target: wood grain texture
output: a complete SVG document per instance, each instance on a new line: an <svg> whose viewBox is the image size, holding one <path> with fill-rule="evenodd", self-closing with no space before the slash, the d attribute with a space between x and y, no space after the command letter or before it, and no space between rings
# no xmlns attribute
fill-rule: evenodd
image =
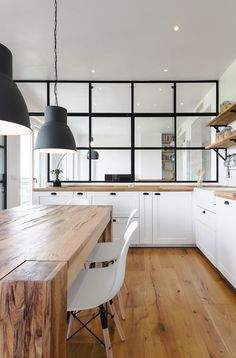
<svg viewBox="0 0 236 358"><path fill-rule="evenodd" d="M111 240L111 226L112 207L108 206L32 206L28 207L20 207L0 212L0 358L66 358L66 326L67 286L71 284L83 265L93 248L104 232L107 240Z"/></svg>
<svg viewBox="0 0 236 358"><path fill-rule="evenodd" d="M127 266L126 279L129 289L129 295L122 293L125 300L126 320L121 322L126 338L125 343L121 343L117 332L110 320L110 334L114 357L119 358L129 357L142 358L190 358L234 358L236 350L236 296L218 273L198 249L192 248L132 248L129 253ZM68 358L105 358L104 349L88 333L84 332L72 338L67 344ZM93 324L94 331L101 335L101 330L98 321Z"/></svg>
<svg viewBox="0 0 236 358"><path fill-rule="evenodd" d="M33 191L36 192L40 192L44 191L45 192L50 191L48 192L65 191L84 192L88 192L93 191L91 192L110 191L126 191L130 192L135 191L133 192L152 191L193 191L193 189L197 186L189 185L150 185L152 184L146 185L138 185L136 184L135 186L121 185L99 185L84 186L80 185L76 186L68 185L64 185L61 187L55 187L51 186L42 188L34 188Z"/></svg>
<svg viewBox="0 0 236 358"><path fill-rule="evenodd" d="M215 194L216 196L231 200L236 200L236 191L232 191L234 190L230 191L219 191L215 192Z"/></svg>
<svg viewBox="0 0 236 358"><path fill-rule="evenodd" d="M236 103L233 103L230 107L221 113L216 117L211 120L208 124L208 126L217 126L224 125L222 126L228 125L234 121L236 120L235 109L236 111Z"/></svg>
<svg viewBox="0 0 236 358"><path fill-rule="evenodd" d="M6 358L45 357L53 357L64 358L66 355L66 330L67 326L66 321L67 291L66 287L67 273L67 263L51 262L26 261L16 269L0 281L0 357Z"/></svg>

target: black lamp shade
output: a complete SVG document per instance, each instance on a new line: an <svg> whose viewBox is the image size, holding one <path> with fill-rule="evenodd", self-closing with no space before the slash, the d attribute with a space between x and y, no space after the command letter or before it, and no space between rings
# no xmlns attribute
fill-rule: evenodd
<svg viewBox="0 0 236 358"><path fill-rule="evenodd" d="M91 151L91 157L90 156L90 152L87 153L87 159L90 159L91 158L91 160L98 160L99 158L99 153L93 149Z"/></svg>
<svg viewBox="0 0 236 358"><path fill-rule="evenodd" d="M76 146L74 138L72 133L70 129L67 124L67 112L65 108L57 106L47 106L45 110L45 122L39 131L37 137L36 142L35 149L41 152L48 153L68 153L76 151Z"/></svg>
<svg viewBox="0 0 236 358"><path fill-rule="evenodd" d="M0 43L0 135L17 135L26 134L31 132L29 115L27 107L23 97L17 86L12 79L12 54L10 50L6 47Z"/></svg>

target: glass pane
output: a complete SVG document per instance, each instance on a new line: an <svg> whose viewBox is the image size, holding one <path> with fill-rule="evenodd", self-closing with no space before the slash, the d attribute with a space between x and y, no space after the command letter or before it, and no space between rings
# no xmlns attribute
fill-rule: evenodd
<svg viewBox="0 0 236 358"><path fill-rule="evenodd" d="M199 117L177 117L177 147L205 147L210 144L214 140L215 130L206 126L211 119L211 117Z"/></svg>
<svg viewBox="0 0 236 358"><path fill-rule="evenodd" d="M98 146L105 147L129 147L131 144L131 121L129 117L124 118L110 117L111 118L106 117L102 118L103 117L93 117L92 120L92 135L94 139L94 144L97 148Z"/></svg>
<svg viewBox="0 0 236 358"><path fill-rule="evenodd" d="M177 91L177 112L183 113L186 112L192 113L190 112L216 112L216 84L212 83L177 83L176 87Z"/></svg>
<svg viewBox="0 0 236 358"><path fill-rule="evenodd" d="M172 113L174 108L173 107L173 84L169 83L138 83L140 84L135 84L134 89L134 99L135 103L134 107L136 112L143 113Z"/></svg>
<svg viewBox="0 0 236 358"><path fill-rule="evenodd" d="M0 138L0 145L3 146L5 145L4 140L4 136L1 135Z"/></svg>
<svg viewBox="0 0 236 358"><path fill-rule="evenodd" d="M99 156L98 160L92 160L92 180L97 181L130 181L131 167L131 152L128 150L96 150Z"/></svg>
<svg viewBox="0 0 236 358"><path fill-rule="evenodd" d="M135 150L135 177L136 181L173 181L175 176L175 171L174 150L166 150Z"/></svg>
<svg viewBox="0 0 236 358"><path fill-rule="evenodd" d="M174 123L173 118L145 117L147 118L141 117L137 117L135 120L135 147L152 147L173 146L174 144Z"/></svg>
<svg viewBox="0 0 236 358"><path fill-rule="evenodd" d="M58 83L58 99L59 105L66 108L68 112L79 112L81 113L90 111L89 110L89 85L86 83ZM55 103L54 94L54 83L50 83L50 102L52 105Z"/></svg>
<svg viewBox="0 0 236 358"><path fill-rule="evenodd" d="M5 150L4 148L0 148L0 178L1 182L3 180L3 176L5 173Z"/></svg>
<svg viewBox="0 0 236 358"><path fill-rule="evenodd" d="M216 152L209 150L177 150L177 180L182 181L197 181L197 173L199 169L203 169L205 172L204 181L211 181L216 180Z"/></svg>
<svg viewBox="0 0 236 358"><path fill-rule="evenodd" d="M74 136L74 138L76 142L76 146L79 147L88 147L89 145L89 118L87 117L67 117L68 126L69 126Z"/></svg>
<svg viewBox="0 0 236 358"><path fill-rule="evenodd" d="M27 204L31 204L32 202L32 152L33 154L32 147L32 134L28 135L22 135L20 138L20 199L21 205Z"/></svg>
<svg viewBox="0 0 236 358"><path fill-rule="evenodd" d="M4 209L5 191L4 187L2 183L0 183L0 210Z"/></svg>
<svg viewBox="0 0 236 358"><path fill-rule="evenodd" d="M62 181L89 181L89 161L87 157L88 150L80 150L74 154L67 154L63 155L57 154L50 155L50 172L54 169L59 168L64 171L62 172L59 178ZM50 173L50 180L55 180L54 176Z"/></svg>
<svg viewBox="0 0 236 358"><path fill-rule="evenodd" d="M47 178L47 174L46 176L47 170L47 155L46 153L42 153L34 149L33 154L33 186L37 188L38 187L42 187L46 186ZM36 143L36 139L38 134L39 128L35 124L32 126L33 132L34 146Z"/></svg>
<svg viewBox="0 0 236 358"><path fill-rule="evenodd" d="M111 113L115 112L120 113L127 113L131 112L131 84L113 83L106 84L102 83L93 84L92 99L92 111L94 112L107 113Z"/></svg>
<svg viewBox="0 0 236 358"><path fill-rule="evenodd" d="M47 87L46 83L17 83L17 85L21 92L24 98L28 108L29 113L30 112L44 112L45 108L47 104Z"/></svg>

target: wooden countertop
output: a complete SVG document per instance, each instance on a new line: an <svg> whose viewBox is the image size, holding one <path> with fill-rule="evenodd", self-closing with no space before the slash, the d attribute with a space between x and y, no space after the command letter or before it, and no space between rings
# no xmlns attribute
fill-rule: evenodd
<svg viewBox="0 0 236 358"><path fill-rule="evenodd" d="M114 192L123 191L132 191L136 192L149 191L193 191L193 189L197 186L189 185L137 185L133 186L123 185L98 185L84 186L80 185L76 186L68 185L64 185L61 187L55 187L51 186L42 188L34 188L33 190L34 192L61 191L76 191L87 192L92 191L90 192L109 191L116 191Z"/></svg>
<svg viewBox="0 0 236 358"><path fill-rule="evenodd" d="M220 197L231 200L236 200L236 188L235 190L229 191L218 191L214 194L218 197Z"/></svg>
<svg viewBox="0 0 236 358"><path fill-rule="evenodd" d="M80 253L88 242L94 235L101 236L104 229L110 220L111 216L112 207L108 206L66 206L24 206L2 211L0 213L0 279L25 261L62 261L70 264L74 257Z"/></svg>

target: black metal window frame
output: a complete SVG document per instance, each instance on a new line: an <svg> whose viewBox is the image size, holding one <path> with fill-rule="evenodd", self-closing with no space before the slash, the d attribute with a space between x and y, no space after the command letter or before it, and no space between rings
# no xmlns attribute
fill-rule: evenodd
<svg viewBox="0 0 236 358"><path fill-rule="evenodd" d="M8 137L4 136L4 144L2 145L0 145L0 148L4 150L4 171L3 176L1 181L0 179L0 185L4 186L3 187L4 193L4 203L3 201L4 209L8 208L7 207L7 138Z"/></svg>
<svg viewBox="0 0 236 358"><path fill-rule="evenodd" d="M174 151L175 159L175 175L174 180L164 180L165 183L194 183L198 180L177 180L177 151L184 150L189 151L202 150L206 150L205 147L176 147L177 117L213 117L218 115L219 101L219 80L167 80L131 81L127 80L121 81L109 80L58 80L58 83L69 83L88 84L89 108L89 112L68 112L68 117L88 117L89 121L89 145L86 147L77 147L77 150L87 150L91 153L91 149L102 150L131 150L131 182L146 183L148 182L146 181L135 180L135 150L156 150L171 149L168 147L135 147L135 117L168 117L174 119L174 130L175 146L171 147ZM127 147L98 147L98 146L91 148L90 143L92 135L92 117L129 117L131 121L131 146ZM158 112L154 113L143 113L134 111L134 85L139 83L148 84L164 84L168 83L173 85L173 112L165 113ZM215 84L216 90L216 94L215 98L216 102L216 112L177 112L177 91L176 84L184 84L199 83L210 83ZM126 113L113 113L108 112L104 113L96 112L92 112L92 94L93 84L130 84L131 96L131 105L130 112ZM50 105L51 92L51 88L50 84L54 84L56 82L52 80L15 80L16 83L46 83L47 99L47 105ZM106 181L96 181L92 180L92 175L91 154L89 157L89 180L85 180L61 181L64 183L103 183ZM216 180L203 180L207 183L216 183L219 179L219 164L218 155L216 155ZM50 155L48 155L47 168L47 182L53 182L50 178ZM44 116L44 112L29 112L29 116ZM148 180L149 183L163 183L163 180Z"/></svg>

